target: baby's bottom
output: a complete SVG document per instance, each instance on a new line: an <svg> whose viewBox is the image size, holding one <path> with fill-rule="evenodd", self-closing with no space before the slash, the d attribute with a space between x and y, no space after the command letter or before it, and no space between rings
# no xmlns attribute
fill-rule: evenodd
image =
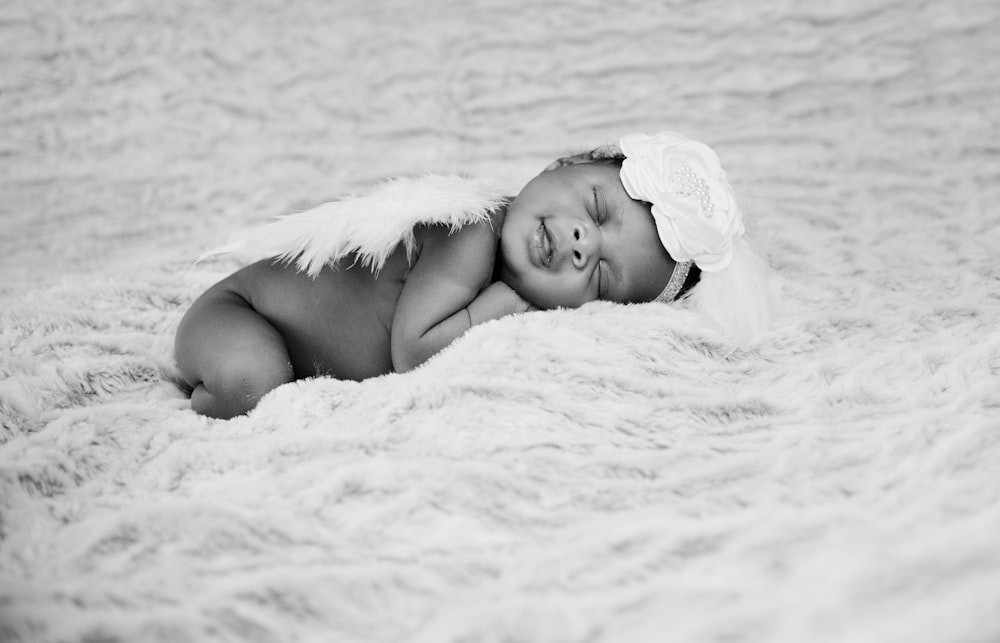
<svg viewBox="0 0 1000 643"><path fill-rule="evenodd" d="M285 343L279 332L224 280L208 290L198 298L180 322L175 341L175 355L181 374L192 388L192 407L196 412L216 418L230 418L247 412L256 406L261 397L273 389L294 379L293 368Z"/></svg>

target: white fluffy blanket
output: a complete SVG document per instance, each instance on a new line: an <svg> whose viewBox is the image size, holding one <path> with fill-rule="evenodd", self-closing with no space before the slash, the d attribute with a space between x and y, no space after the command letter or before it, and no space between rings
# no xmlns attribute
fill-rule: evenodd
<svg viewBox="0 0 1000 643"><path fill-rule="evenodd" d="M611 3L300 3L255 2L187 7L170 3L59 3L42 1L0 7L0 118L4 132L0 194L0 641L417 641L421 642L842 641L984 642L1000 640L1000 152L1000 6L993 2L928 3L699 3L643 4L641 19ZM236 266L227 260L194 267L190 261L236 228L402 171L460 171L494 176L514 190L554 157L632 131L670 127L714 144L782 282L785 307L772 334L756 349L727 355L694 317L653 306L591 305L576 311L532 313L479 326L419 370L358 383L316 379L280 387L247 417L224 422L197 417L176 385L171 339L179 317L199 292Z"/></svg>

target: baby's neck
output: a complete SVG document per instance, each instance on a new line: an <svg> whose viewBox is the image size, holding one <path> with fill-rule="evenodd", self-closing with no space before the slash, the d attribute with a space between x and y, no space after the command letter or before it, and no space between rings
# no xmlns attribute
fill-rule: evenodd
<svg viewBox="0 0 1000 643"><path fill-rule="evenodd" d="M496 247L495 252L491 282L502 281L500 276L504 265L500 241L503 225L506 217L508 205L513 199L513 197L505 197L505 202L493 212L493 224L497 232L496 239Z"/></svg>
<svg viewBox="0 0 1000 643"><path fill-rule="evenodd" d="M514 197L510 196L505 196L503 199L503 204L493 211L494 226L495 224L496 229L502 233L502 229L506 216L509 204L513 201Z"/></svg>

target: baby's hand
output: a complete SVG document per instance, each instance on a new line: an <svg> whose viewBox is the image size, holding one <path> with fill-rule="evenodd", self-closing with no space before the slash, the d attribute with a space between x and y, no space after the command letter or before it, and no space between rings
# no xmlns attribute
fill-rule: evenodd
<svg viewBox="0 0 1000 643"><path fill-rule="evenodd" d="M506 282L498 281L490 285L496 287L498 291L502 293L502 297L508 301L511 308L511 313L521 313L536 310L538 309L523 298L512 288Z"/></svg>
<svg viewBox="0 0 1000 643"><path fill-rule="evenodd" d="M517 294L512 288L502 281L495 281L481 291L473 301L467 307L472 325L499 318L511 314L521 313L537 309Z"/></svg>

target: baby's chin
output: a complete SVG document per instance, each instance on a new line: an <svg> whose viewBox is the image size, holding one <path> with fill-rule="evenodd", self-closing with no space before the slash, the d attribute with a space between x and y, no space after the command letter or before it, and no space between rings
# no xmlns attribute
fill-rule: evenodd
<svg viewBox="0 0 1000 643"><path fill-rule="evenodd" d="M523 299L538 310L548 310L562 308L578 308L582 303L562 300L557 293L545 292L536 287L531 287L513 274L505 274L502 270L500 279L510 287Z"/></svg>

